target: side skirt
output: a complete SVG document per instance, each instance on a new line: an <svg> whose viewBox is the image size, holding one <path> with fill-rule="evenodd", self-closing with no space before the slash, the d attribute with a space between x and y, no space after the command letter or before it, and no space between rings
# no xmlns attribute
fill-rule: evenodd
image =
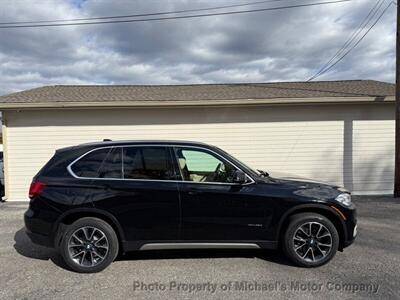
<svg viewBox="0 0 400 300"><path fill-rule="evenodd" d="M124 252L139 250L156 250L179 249L277 249L278 243L277 241L252 241L254 240L246 241L200 241L188 240L174 241L166 240L162 241L158 240L159 241L145 241L123 242Z"/></svg>

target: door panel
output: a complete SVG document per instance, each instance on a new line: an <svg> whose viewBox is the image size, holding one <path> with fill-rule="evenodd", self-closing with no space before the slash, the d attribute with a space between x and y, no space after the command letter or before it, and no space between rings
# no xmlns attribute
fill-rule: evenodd
<svg viewBox="0 0 400 300"><path fill-rule="evenodd" d="M72 169L84 176L88 173L93 183L94 189L90 194L96 207L112 213L117 219L122 227L127 241L150 240L173 240L179 238L180 215L179 196L177 182L171 179L176 179L170 148L165 146L146 145L135 145L106 148L94 151L92 156L87 155L73 165Z"/></svg>
<svg viewBox="0 0 400 300"><path fill-rule="evenodd" d="M189 183L180 183L179 188L181 197L182 209L182 238L186 240L261 240L266 239L266 227L273 213L267 207L265 199L258 196L254 196L255 185L235 185L213 184Z"/></svg>
<svg viewBox="0 0 400 300"><path fill-rule="evenodd" d="M173 147L177 163L176 165L180 172L182 180L179 184L182 212L182 240L202 240L206 241L217 240L251 240L266 239L266 228L273 213L269 210L264 197L257 195L257 184L235 184L233 180L235 171L239 169L221 155L208 149L196 147Z"/></svg>
<svg viewBox="0 0 400 300"><path fill-rule="evenodd" d="M107 189L99 195L94 197L98 199L94 203L96 207L104 209L112 213L119 221L125 233L127 241L148 240L175 240L179 238L179 225L180 219L179 197L177 187L177 183L173 182L154 181L115 180L107 182ZM104 185L104 181L100 184Z"/></svg>

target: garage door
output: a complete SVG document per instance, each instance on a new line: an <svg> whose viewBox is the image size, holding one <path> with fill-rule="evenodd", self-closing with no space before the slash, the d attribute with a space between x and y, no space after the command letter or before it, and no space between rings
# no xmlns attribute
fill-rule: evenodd
<svg viewBox="0 0 400 300"><path fill-rule="evenodd" d="M26 200L28 188L32 178L49 159L57 148L88 142L99 141L106 138L115 140L132 139L168 139L202 141L221 147L251 166L271 172L282 172L342 185L358 193L391 193L393 183L394 128L393 113L393 106L388 104L375 105L307 106L196 108L110 109L19 111L9 111L5 112L6 184L7 196L9 200Z"/></svg>

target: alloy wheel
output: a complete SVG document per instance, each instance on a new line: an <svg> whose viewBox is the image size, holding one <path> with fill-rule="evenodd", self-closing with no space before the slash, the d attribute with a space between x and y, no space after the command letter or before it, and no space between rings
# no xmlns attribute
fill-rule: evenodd
<svg viewBox="0 0 400 300"><path fill-rule="evenodd" d="M322 224L318 222L307 222L300 225L296 230L293 239L294 250L297 255L302 259L308 262L314 263L322 260L331 252L333 244L332 235L328 228Z"/></svg>
<svg viewBox="0 0 400 300"><path fill-rule="evenodd" d="M92 267L97 265L101 263L106 258L109 251L109 243L107 238L104 232L97 228L90 226L85 226L79 228L73 232L68 242L68 253L72 261L73 261L80 266L85 267Z"/></svg>

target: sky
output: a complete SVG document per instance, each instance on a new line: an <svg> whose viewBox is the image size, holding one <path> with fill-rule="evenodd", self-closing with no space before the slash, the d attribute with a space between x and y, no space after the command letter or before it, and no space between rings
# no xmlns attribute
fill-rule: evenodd
<svg viewBox="0 0 400 300"><path fill-rule="evenodd" d="M349 2L284 10L180 20L45 28L0 29L0 95L46 85L67 84L177 84L295 81L304 81L314 74L343 44L369 12L376 0L353 0ZM48 20L147 13L235 4L254 1L250 0L109 0L1 0L0 22ZM369 79L395 82L395 6L393 5L361 43L333 68L317 80ZM318 0L282 0L284 1L228 10L270 7L300 3L314 2Z"/></svg>

